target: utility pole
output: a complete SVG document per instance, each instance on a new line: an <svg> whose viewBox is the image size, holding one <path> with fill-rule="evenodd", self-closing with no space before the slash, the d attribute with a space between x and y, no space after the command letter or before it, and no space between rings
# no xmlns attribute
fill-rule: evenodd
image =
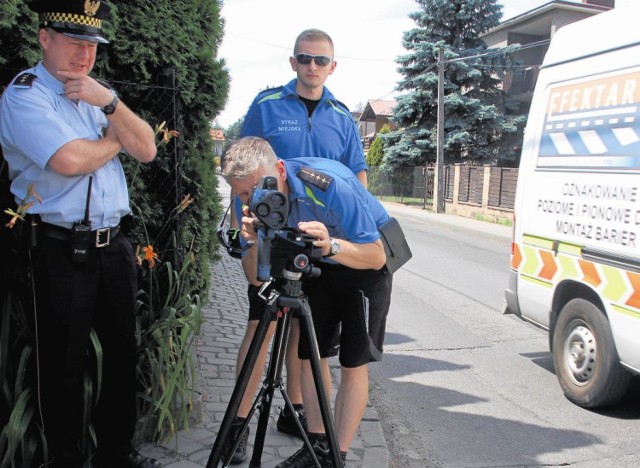
<svg viewBox="0 0 640 468"><path fill-rule="evenodd" d="M436 213L444 213L444 177L443 170L444 148L444 68L445 64L444 59L444 49L440 46L438 54L438 61L437 65L438 71L438 94L437 117L437 149L436 172L435 178L436 184L436 188L434 191L434 209Z"/></svg>

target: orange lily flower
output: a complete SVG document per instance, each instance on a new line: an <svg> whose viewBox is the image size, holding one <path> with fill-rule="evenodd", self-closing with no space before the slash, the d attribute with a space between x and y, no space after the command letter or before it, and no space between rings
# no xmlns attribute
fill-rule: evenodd
<svg viewBox="0 0 640 468"><path fill-rule="evenodd" d="M143 259L147 261L149 265L150 268L154 268L156 261L159 258L157 253L154 250L152 245L148 245L148 246L142 248L143 255Z"/></svg>

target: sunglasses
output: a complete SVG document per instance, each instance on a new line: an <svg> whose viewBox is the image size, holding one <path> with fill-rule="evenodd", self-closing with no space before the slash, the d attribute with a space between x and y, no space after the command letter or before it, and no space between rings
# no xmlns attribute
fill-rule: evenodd
<svg viewBox="0 0 640 468"><path fill-rule="evenodd" d="M330 57L323 55L315 55L300 53L295 55L295 60L300 64L306 65L310 64L313 59L316 65L324 67L329 65L333 59Z"/></svg>

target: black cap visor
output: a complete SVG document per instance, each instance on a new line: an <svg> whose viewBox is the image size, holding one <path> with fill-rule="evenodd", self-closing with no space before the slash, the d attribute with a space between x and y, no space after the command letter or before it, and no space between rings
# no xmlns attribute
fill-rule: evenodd
<svg viewBox="0 0 640 468"><path fill-rule="evenodd" d="M82 29L78 28L77 25L70 23L50 23L45 26L53 28L52 29L57 32L65 35L66 36L80 40L104 44L109 44L109 41L104 38L99 32L99 30L92 31L93 28L86 27Z"/></svg>

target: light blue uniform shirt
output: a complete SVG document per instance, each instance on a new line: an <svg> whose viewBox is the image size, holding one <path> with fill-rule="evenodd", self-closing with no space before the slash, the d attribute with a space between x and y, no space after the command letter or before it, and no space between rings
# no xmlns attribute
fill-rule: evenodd
<svg viewBox="0 0 640 468"><path fill-rule="evenodd" d="M121 163L117 156L91 174L75 176L64 176L53 171L47 163L57 150L70 141L78 139L99 140L109 124L106 117L99 108L82 101L75 102L64 96L63 83L51 75L40 62L36 67L26 71L37 76L30 87L19 87L9 84L0 101L0 144L9 167L9 176L12 180L11 190L18 204L26 197L30 183L42 199L42 203L37 202L27 211L40 215L43 221L70 229L73 223L84 218L89 176L93 176L90 203L91 230L116 226L122 217L130 212L126 179Z"/></svg>

